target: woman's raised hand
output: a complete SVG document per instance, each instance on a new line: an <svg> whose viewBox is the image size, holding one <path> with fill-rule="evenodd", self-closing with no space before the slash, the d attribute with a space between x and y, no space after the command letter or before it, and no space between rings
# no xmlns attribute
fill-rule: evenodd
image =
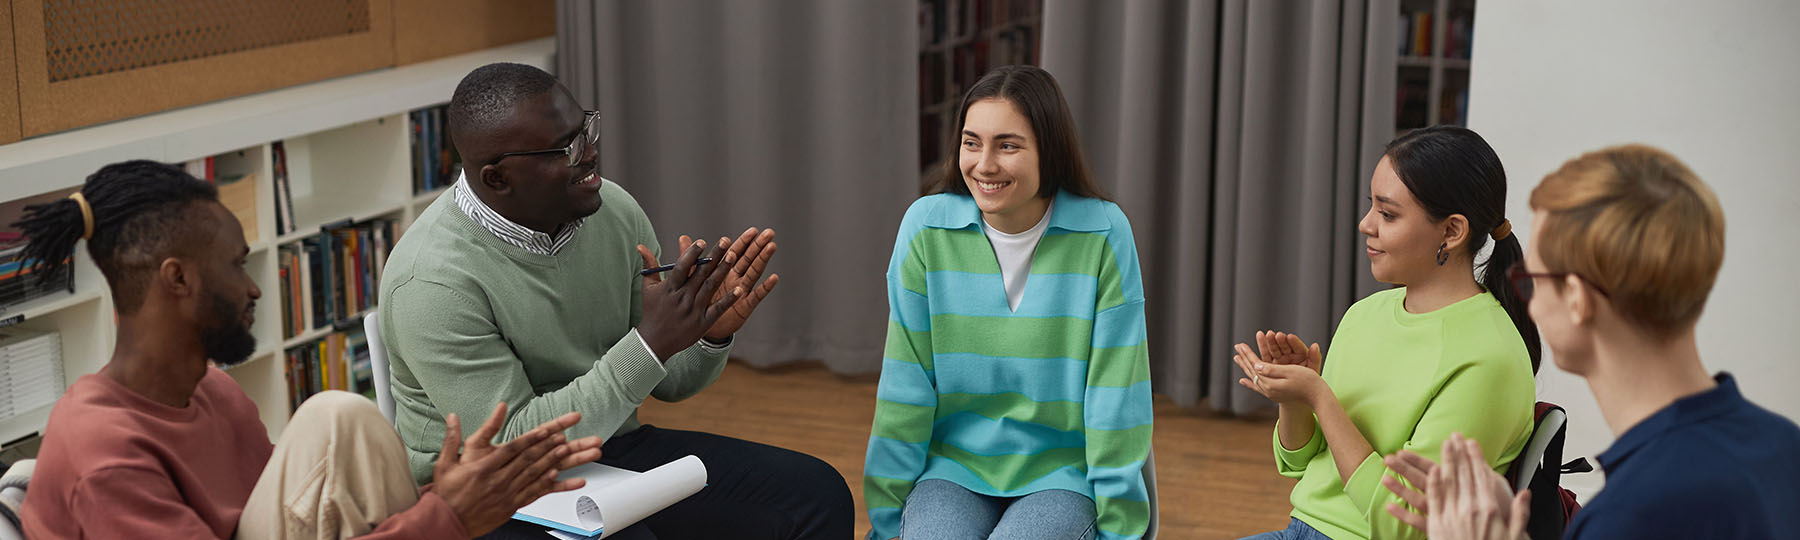
<svg viewBox="0 0 1800 540"><path fill-rule="evenodd" d="M1296 335L1273 331L1258 331L1255 336L1261 358L1268 363L1284 365L1299 365L1307 367L1315 373L1322 373L1322 355L1316 342L1309 347Z"/></svg>

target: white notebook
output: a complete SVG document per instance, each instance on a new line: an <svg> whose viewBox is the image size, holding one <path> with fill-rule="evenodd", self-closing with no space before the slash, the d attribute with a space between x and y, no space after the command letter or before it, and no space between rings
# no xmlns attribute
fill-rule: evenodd
<svg viewBox="0 0 1800 540"><path fill-rule="evenodd" d="M563 472L558 479L583 478L587 480L585 487L572 491L548 494L518 510L512 519L543 525L580 538L604 538L696 493L706 485L706 472L704 464L698 457L690 455L659 467L640 473L593 463L585 464Z"/></svg>

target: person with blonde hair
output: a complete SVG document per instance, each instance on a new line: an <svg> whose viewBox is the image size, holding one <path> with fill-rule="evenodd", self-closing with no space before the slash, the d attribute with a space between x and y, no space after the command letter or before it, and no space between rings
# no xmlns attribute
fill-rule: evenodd
<svg viewBox="0 0 1800 540"><path fill-rule="evenodd" d="M1508 274L1548 343L1557 367L1585 378L1616 441L1597 458L1607 477L1606 487L1574 516L1566 538L1774 538L1800 532L1800 426L1743 398L1731 373L1708 374L1698 351L1695 327L1723 262L1726 220L1716 196L1692 171L1669 153L1644 145L1625 145L1583 154L1545 177L1530 197L1535 232L1525 260ZM1480 451L1475 440L1446 442L1442 466L1412 452L1390 457L1388 463L1422 491L1388 483L1388 488L1428 513L1424 517L1393 506L1388 511L1437 538L1524 538L1528 492L1513 495L1499 475L1468 464Z"/></svg>

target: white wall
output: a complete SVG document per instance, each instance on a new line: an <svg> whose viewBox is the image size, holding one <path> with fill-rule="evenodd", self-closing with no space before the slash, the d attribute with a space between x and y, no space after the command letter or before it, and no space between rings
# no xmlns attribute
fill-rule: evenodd
<svg viewBox="0 0 1800 540"><path fill-rule="evenodd" d="M1800 3L1789 0L1480 0L1475 19L1469 126L1489 140L1505 164L1510 182L1508 213L1522 238L1529 238L1528 192L1545 175L1580 153L1619 143L1640 142L1662 147L1680 158L1717 192L1727 216L1727 250L1723 268L1697 331L1707 369L1733 372L1748 399L1790 418L1800 418L1800 290L1800 106ZM1597 454L1614 440L1583 381L1557 370L1547 357L1539 379L1540 399L1564 404L1573 419L1566 452L1572 456ZM1587 498L1602 484L1601 474L1569 477L1565 484Z"/></svg>

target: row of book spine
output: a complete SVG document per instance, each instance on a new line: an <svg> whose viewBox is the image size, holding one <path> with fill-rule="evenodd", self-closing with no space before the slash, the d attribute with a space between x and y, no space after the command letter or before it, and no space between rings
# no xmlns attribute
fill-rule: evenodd
<svg viewBox="0 0 1800 540"><path fill-rule="evenodd" d="M1420 10L1400 13L1397 20L1398 54L1402 56L1428 57L1433 55L1433 32L1437 31L1436 25L1445 23L1434 19L1434 14L1429 11ZM1443 29L1445 33L1444 50L1441 55L1447 58L1470 58L1472 50L1472 14L1466 11L1459 10L1451 13L1448 17L1448 23Z"/></svg>
<svg viewBox="0 0 1800 540"><path fill-rule="evenodd" d="M396 238L394 220L379 219L329 230L279 248L279 275L281 286L284 338L293 338L309 331L358 321L362 313L376 305L381 270Z"/></svg>
<svg viewBox="0 0 1800 540"><path fill-rule="evenodd" d="M415 193L427 193L441 189L454 183L461 174L460 157L447 134L446 107L440 106L409 112L409 136L413 166L413 185Z"/></svg>
<svg viewBox="0 0 1800 540"><path fill-rule="evenodd" d="M920 118L921 166L932 166L942 159L943 138L950 135L945 127L953 123L961 93L992 67L1017 64L1034 65L1038 62L1038 44L1035 26L1017 21L982 33L982 39L967 42L946 50L929 50L921 52L919 59L919 96L922 114Z"/></svg>
<svg viewBox="0 0 1800 540"><path fill-rule="evenodd" d="M922 44L929 46L952 40L966 39L975 34L1037 15L1042 9L1042 0L921 0L917 20Z"/></svg>
<svg viewBox="0 0 1800 540"><path fill-rule="evenodd" d="M288 388L290 412L295 409L310 396L326 390L338 390L361 394L374 399L373 373L367 335L358 327L328 334L315 341L289 348L285 355L285 371Z"/></svg>
<svg viewBox="0 0 1800 540"><path fill-rule="evenodd" d="M10 307L64 290L74 292L72 256L62 260L65 265L61 271L48 274L36 273L33 268L35 261L26 259L24 254L29 239L17 231L0 231L0 312Z"/></svg>

